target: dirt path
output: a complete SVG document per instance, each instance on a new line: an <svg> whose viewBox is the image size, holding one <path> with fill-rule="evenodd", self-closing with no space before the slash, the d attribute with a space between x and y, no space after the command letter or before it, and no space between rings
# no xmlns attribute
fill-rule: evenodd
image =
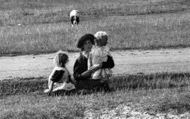
<svg viewBox="0 0 190 119"><path fill-rule="evenodd" d="M113 70L114 74L124 74L122 73L132 74L141 72L144 73L167 72L190 72L190 48L184 48L182 49L172 49L150 50L142 50L144 51L136 50L118 51L112 52L112 54L114 58L116 66ZM38 77L47 77L51 71L53 67L53 58L55 54L46 54L42 55L27 55L23 56L7 57L0 57L0 80L5 79L21 78ZM78 53L69 53L70 61L68 65L68 67L72 74L72 68L74 64L75 59L78 57Z"/></svg>

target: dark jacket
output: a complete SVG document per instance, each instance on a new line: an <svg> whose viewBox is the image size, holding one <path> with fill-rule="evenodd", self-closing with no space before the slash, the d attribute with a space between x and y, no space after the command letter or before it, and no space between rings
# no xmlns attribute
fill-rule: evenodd
<svg viewBox="0 0 190 119"><path fill-rule="evenodd" d="M81 80L87 80L91 78L89 77L83 77L80 75L84 72L88 70L88 60L85 56L80 53L80 55L76 60L74 65L73 74L76 81ZM102 67L103 68L113 68L114 66L115 65L112 57L108 55L108 59L107 62L103 62Z"/></svg>

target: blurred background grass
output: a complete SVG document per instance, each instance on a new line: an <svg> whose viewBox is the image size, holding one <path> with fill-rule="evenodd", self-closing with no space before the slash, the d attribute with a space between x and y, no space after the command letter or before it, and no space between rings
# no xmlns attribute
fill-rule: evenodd
<svg viewBox="0 0 190 119"><path fill-rule="evenodd" d="M73 1L65 0L61 1L59 0L45 0L41 1L37 0L33 1L18 0L12 1L14 0L5 1L1 0L0 11L0 55L15 54L34 54L55 52L60 49L70 51L78 51L76 44L77 40L85 33L94 33L100 30L104 30L108 32L109 36L109 43L111 46L112 50L125 49L143 49L166 48L187 47L190 45L189 38L189 23L190 16L189 12L190 4L189 0L152 0L148 1L144 0L116 0L118 1L110 0L71 0ZM81 22L79 26L72 28L70 24L68 14L73 9L78 9L81 13Z"/></svg>

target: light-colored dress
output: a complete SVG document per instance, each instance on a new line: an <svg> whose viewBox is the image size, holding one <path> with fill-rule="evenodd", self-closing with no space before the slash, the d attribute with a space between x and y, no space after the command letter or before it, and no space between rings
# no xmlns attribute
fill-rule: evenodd
<svg viewBox="0 0 190 119"><path fill-rule="evenodd" d="M91 51L90 54L88 63L88 67L89 69L93 67L95 67L99 65L104 62L106 62L108 57L106 56L111 55L110 52L110 50L108 46L101 46L103 47L94 46ZM101 69L99 70L98 70L92 74L92 79L98 79L105 78L106 76L111 74L111 72L112 74L111 69Z"/></svg>
<svg viewBox="0 0 190 119"><path fill-rule="evenodd" d="M65 82L68 80L69 76L70 75L68 70L66 69L68 68L58 67L56 66L51 73L48 79L48 90L47 88L44 92L46 93L50 90L51 86L52 82L53 83L51 79L52 79L53 75L55 75L56 71L64 71L63 75L62 76L59 81L54 83L54 87L52 91L53 92L60 90L64 90L69 91L75 89L75 85L70 82L69 83Z"/></svg>

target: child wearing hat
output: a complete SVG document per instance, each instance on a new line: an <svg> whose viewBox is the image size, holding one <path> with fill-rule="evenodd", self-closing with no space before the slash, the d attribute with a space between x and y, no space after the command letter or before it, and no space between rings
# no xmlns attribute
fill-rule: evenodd
<svg viewBox="0 0 190 119"><path fill-rule="evenodd" d="M49 93L49 95L53 92L64 90L65 91L70 91L75 89L75 85L74 84L75 82L72 78L71 80L71 76L67 68L66 67L67 61L68 63L69 58L66 52L60 51L58 51L54 59L55 65L55 66L48 79L48 89L47 89L43 92L48 93Z"/></svg>
<svg viewBox="0 0 190 119"><path fill-rule="evenodd" d="M107 44L108 38L108 36L106 32L102 31L98 31L94 36L95 36L95 46L93 47L91 52L90 55L88 63L88 68L90 69L99 65L102 64L102 63L107 61L108 57L108 55L111 56L110 51L110 49ZM107 79L111 76L112 72L110 68L106 68L104 69L100 69L93 73L92 75L92 79Z"/></svg>

